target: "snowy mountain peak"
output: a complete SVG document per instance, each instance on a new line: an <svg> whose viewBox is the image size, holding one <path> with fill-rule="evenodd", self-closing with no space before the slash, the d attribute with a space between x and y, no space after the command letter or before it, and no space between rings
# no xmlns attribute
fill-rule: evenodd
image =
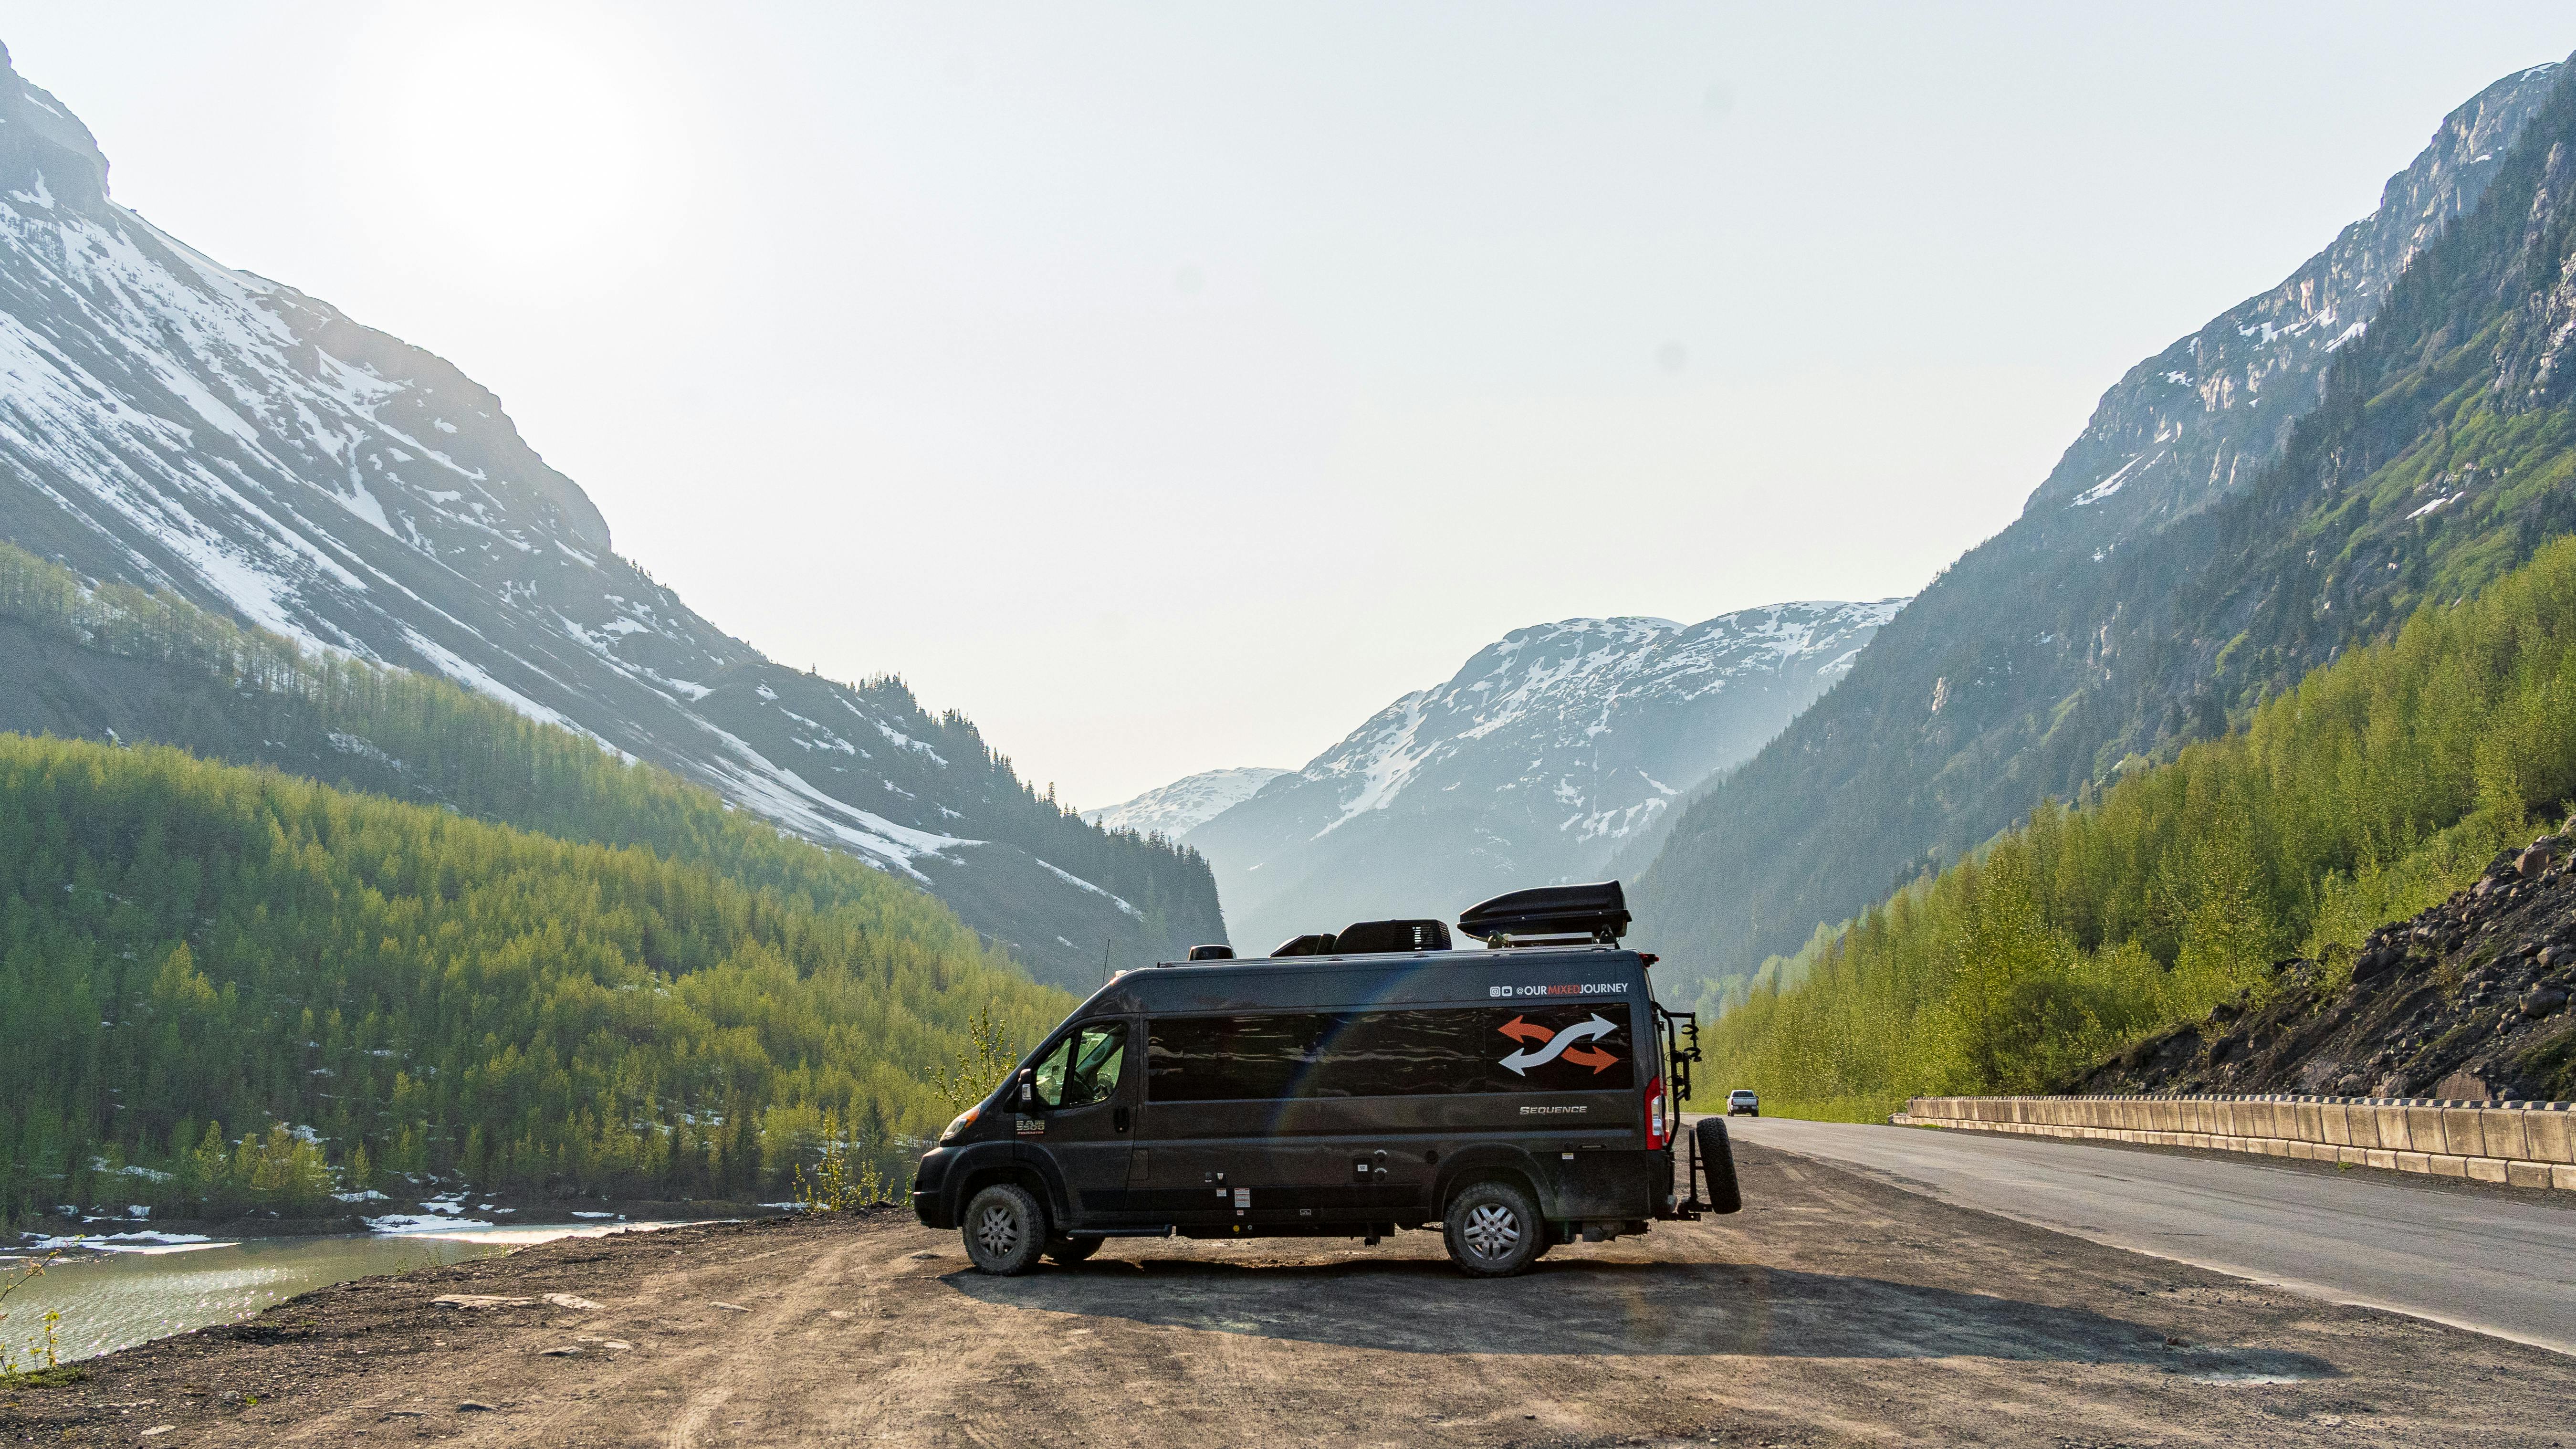
<svg viewBox="0 0 2576 1449"><path fill-rule="evenodd" d="M0 190L25 192L42 203L88 210L103 204L107 194L107 161L85 124L48 92L25 81L15 71L5 46L0 44Z"/></svg>
<svg viewBox="0 0 2576 1449"><path fill-rule="evenodd" d="M1175 839L1254 795L1286 770L1262 767L1239 767L1203 772L1148 791L1118 805L1083 812L1082 819L1108 830L1128 830Z"/></svg>
<svg viewBox="0 0 2576 1449"><path fill-rule="evenodd" d="M1402 696L1311 762L1191 831L1184 841L1210 857L1232 921L1252 944L1373 914L1424 915L1453 909L1505 888L1587 876L1665 818L1680 798L1715 773L1745 758L1848 670L1859 649L1906 601L1800 602L1742 610L1690 625L1649 617L1573 618L1514 630L1478 652L1447 682Z"/></svg>
<svg viewBox="0 0 2576 1449"><path fill-rule="evenodd" d="M1650 617L1575 619L1518 629L1481 651L1445 684L1401 698L1299 773L1307 781L1336 783L1344 803L1329 831L1364 811L1385 809L1425 766L1491 744L1531 755L1532 769L1492 788L1542 791L1568 807L1586 806L1606 788L1620 803L1608 812L1571 816L1559 826L1584 837L1619 836L1659 811L1677 789L1646 773L1616 734L1639 709L1688 705L1725 691L1802 672L1826 683L1839 676L1863 642L1905 602L1897 599L1870 603L1810 602L1750 608L1689 626ZM1716 766L1683 762L1668 767L1686 787ZM1566 768L1552 771L1537 766L1551 757Z"/></svg>

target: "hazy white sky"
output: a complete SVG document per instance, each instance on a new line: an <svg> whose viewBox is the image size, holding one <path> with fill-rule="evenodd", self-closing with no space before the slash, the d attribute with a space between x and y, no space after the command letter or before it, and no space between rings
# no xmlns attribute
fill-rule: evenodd
<svg viewBox="0 0 2576 1449"><path fill-rule="evenodd" d="M0 2L0 41L100 135L116 197L223 261L285 281L451 359L500 394L528 439L599 501L624 552L768 654L840 677L901 672L931 707L963 707L1028 776L1092 806L1205 767L1298 763L1513 626L1582 614L1694 619L1775 600L1901 595L2008 520L2125 367L2283 274L2363 212L2449 109L2498 76L2576 48L2576 13L2561 4L1543 4L409 5Z"/></svg>

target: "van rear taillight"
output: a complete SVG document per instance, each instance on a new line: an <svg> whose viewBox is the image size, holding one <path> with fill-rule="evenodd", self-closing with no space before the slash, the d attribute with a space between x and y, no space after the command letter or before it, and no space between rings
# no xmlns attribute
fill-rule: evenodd
<svg viewBox="0 0 2576 1449"><path fill-rule="evenodd" d="M1659 1075L1651 1081L1646 1090L1647 1150L1660 1150L1669 1144L1670 1136L1666 1115L1666 1104L1661 1079Z"/></svg>

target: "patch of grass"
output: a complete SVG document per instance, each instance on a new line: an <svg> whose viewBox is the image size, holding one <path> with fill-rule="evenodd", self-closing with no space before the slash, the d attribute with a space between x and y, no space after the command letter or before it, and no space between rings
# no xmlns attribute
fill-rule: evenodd
<svg viewBox="0 0 2576 1449"><path fill-rule="evenodd" d="M2516 1071L2538 1084L2542 1097L2548 1100L2576 1100L2576 1025L2569 1025L2525 1052L2516 1064Z"/></svg>
<svg viewBox="0 0 2576 1449"><path fill-rule="evenodd" d="M23 1370L6 1341L0 1339L0 1385L13 1386L32 1381L38 1376L60 1374L58 1326L62 1316L59 1309L49 1309L40 1316L41 1334L28 1340L29 1363ZM0 1284L0 1303L25 1284L43 1275L48 1267L64 1254L58 1247L30 1261ZM0 1311L0 1323L5 1323L9 1315Z"/></svg>
<svg viewBox="0 0 2576 1449"><path fill-rule="evenodd" d="M888 1197L889 1185L875 1161L864 1161L854 1173L851 1168L852 1146L840 1136L833 1115L826 1113L826 1139L819 1164L810 1176L801 1164L795 1169L796 1201L811 1212L847 1211L874 1205Z"/></svg>
<svg viewBox="0 0 2576 1449"><path fill-rule="evenodd" d="M2427 1053L2436 1057L2446 1057L2462 1052L2491 1033L2491 1022L2464 1021L2454 1025L2433 1043Z"/></svg>

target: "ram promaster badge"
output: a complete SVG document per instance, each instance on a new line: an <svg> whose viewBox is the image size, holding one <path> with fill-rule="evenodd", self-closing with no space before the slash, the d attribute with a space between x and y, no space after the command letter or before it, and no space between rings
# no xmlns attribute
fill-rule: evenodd
<svg viewBox="0 0 2576 1449"><path fill-rule="evenodd" d="M1122 974L1074 1011L986 1100L956 1117L919 1165L911 1197L922 1223L961 1230L970 1259L986 1273L1018 1274L1043 1257L1076 1264L1111 1237L1380 1236L1439 1224L1453 1262L1473 1276L1517 1274L1558 1243L1600 1241L1741 1206L1723 1118L1701 1120L1676 1171L1679 1112L1698 1053L1695 1018L1659 1007L1647 983L1653 958L1618 946L1631 918L1613 882L1518 891L1469 909L1457 926L1488 949L1455 950L1441 920L1364 921L1333 934L1300 936L1259 959L1237 959L1226 946L1195 947L1189 960Z"/></svg>

